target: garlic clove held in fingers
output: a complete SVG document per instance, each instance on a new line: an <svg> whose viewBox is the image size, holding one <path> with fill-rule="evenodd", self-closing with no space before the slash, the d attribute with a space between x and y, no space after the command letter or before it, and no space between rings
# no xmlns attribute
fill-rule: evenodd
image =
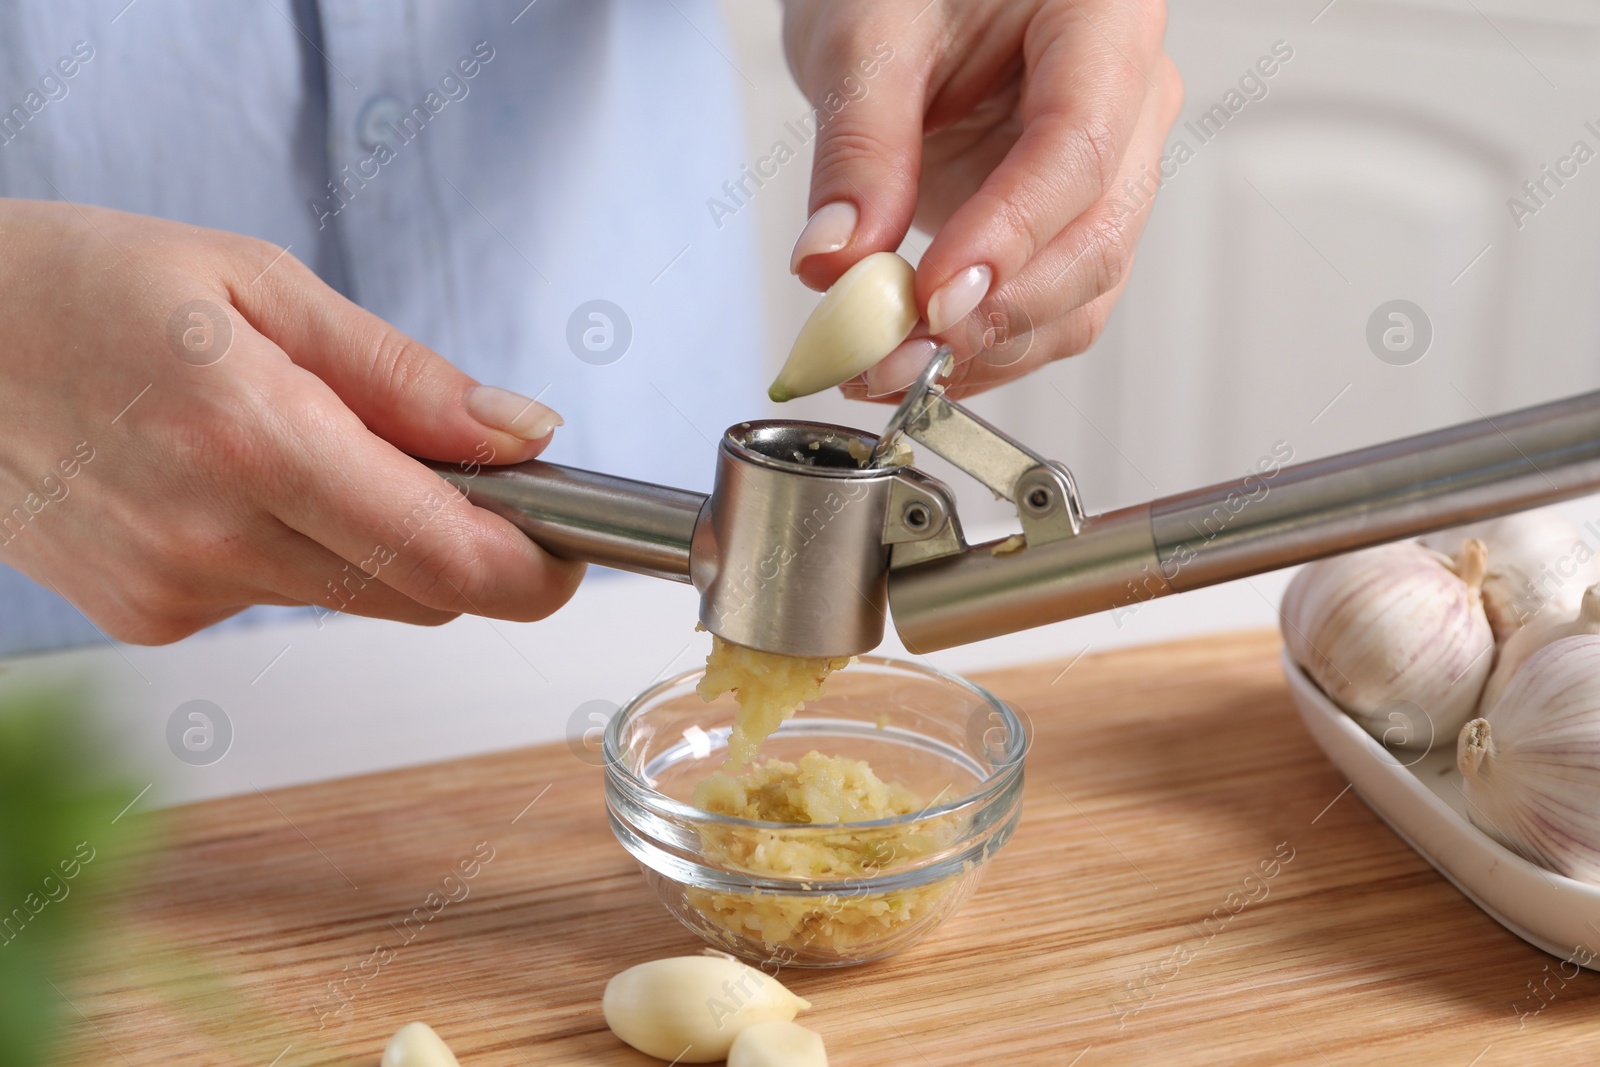
<svg viewBox="0 0 1600 1067"><path fill-rule="evenodd" d="M1310 563L1296 575L1285 594L1281 609L1282 632L1290 655L1333 700L1379 740L1396 747L1426 749L1437 739L1449 742L1474 711L1493 663L1494 643L1479 591L1488 557L1482 541L1468 539L1455 561L1413 542L1386 545Z"/></svg>
<svg viewBox="0 0 1600 1067"><path fill-rule="evenodd" d="M1485 714L1490 711L1517 671L1534 652L1562 638L1586 634L1600 634L1600 583L1585 590L1575 617L1569 613L1559 613L1549 604L1530 622L1514 631L1499 649L1494 666L1479 703L1480 712Z"/></svg>
<svg viewBox="0 0 1600 1067"><path fill-rule="evenodd" d="M1459 734L1457 753L1470 820L1494 839L1549 870L1583 881L1600 884L1600 635L1583 634L1560 639L1534 652L1516 673L1488 716L1470 721Z"/></svg>
<svg viewBox="0 0 1600 1067"><path fill-rule="evenodd" d="M1467 537L1483 540L1489 552L1489 568L1483 584L1485 608L1497 641L1502 644L1521 627L1546 614L1570 617L1577 609L1585 589L1600 581L1600 559L1572 522L1552 508L1524 512L1435 533L1420 539L1424 545L1454 557Z"/></svg>
<svg viewBox="0 0 1600 1067"><path fill-rule="evenodd" d="M822 298L797 335L789 357L768 391L771 399L780 402L815 393L850 380L879 362L905 340L919 319L914 292L914 268L894 252L879 252L866 256L844 273Z"/></svg>

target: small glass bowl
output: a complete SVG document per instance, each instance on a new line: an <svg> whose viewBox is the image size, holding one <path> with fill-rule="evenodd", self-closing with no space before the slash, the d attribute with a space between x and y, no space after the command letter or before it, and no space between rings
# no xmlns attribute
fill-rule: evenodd
<svg viewBox="0 0 1600 1067"><path fill-rule="evenodd" d="M763 822L710 813L690 803L695 785L721 767L736 706L730 693L707 703L694 691L703 671L686 672L647 689L612 717L604 736L608 810L615 835L640 864L647 880L669 911L713 946L753 961L821 968L850 965L886 957L915 943L949 917L974 889L986 861L1007 842L1020 818L1027 734L1016 712L993 695L963 679L910 662L865 655L827 680L825 696L809 703L762 745L760 758L795 762L808 751L866 761L885 782L899 782L927 802L920 811L892 818L827 825ZM792 870L795 856L827 856L827 866L850 873L809 876L775 872L768 858L778 853Z"/></svg>

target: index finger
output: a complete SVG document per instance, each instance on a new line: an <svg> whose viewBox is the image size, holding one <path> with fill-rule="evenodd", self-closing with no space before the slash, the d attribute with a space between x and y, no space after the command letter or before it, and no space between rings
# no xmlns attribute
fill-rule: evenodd
<svg viewBox="0 0 1600 1067"><path fill-rule="evenodd" d="M315 378L299 370L307 379L299 388L310 395L287 410L311 414L294 416L296 447L283 458L293 469L277 483L286 487L265 503L282 522L336 553L351 565L342 578L358 583L379 581L430 608L521 621L542 619L570 598L584 571L583 565L550 556L505 520L473 505L444 479L373 434Z"/></svg>
<svg viewBox="0 0 1600 1067"><path fill-rule="evenodd" d="M917 292L933 332L942 333L971 310L983 295L1005 284L1070 223L1109 192L1131 138L1146 94L1156 91L1151 71L1160 54L1163 7L1156 2L1097 4L1087 0L1066 0L1041 12L1029 26L1024 41L1026 71L1021 106L1024 126L1020 137L979 188L942 226L917 267ZM939 292L953 282L949 297ZM965 299L953 299L958 286Z"/></svg>

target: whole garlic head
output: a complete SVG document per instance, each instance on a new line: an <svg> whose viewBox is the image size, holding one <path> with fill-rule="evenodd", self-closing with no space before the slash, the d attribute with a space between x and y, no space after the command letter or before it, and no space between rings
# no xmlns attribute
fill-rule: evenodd
<svg viewBox="0 0 1600 1067"><path fill-rule="evenodd" d="M1600 883L1600 635L1586 634L1559 639L1532 654L1513 677L1488 717L1471 720L1461 732L1456 753L1471 821L1490 836L1544 868L1587 882Z"/></svg>
<svg viewBox="0 0 1600 1067"><path fill-rule="evenodd" d="M1489 567L1483 586L1484 605L1497 642L1506 642L1514 632L1546 611L1558 616L1570 617L1577 609L1584 590L1600 580L1600 559L1572 522L1553 509L1544 508L1438 532L1421 539L1422 544L1453 557L1467 538L1481 539L1488 549Z"/></svg>
<svg viewBox="0 0 1600 1067"><path fill-rule="evenodd" d="M1455 562L1412 541L1386 545L1314 562L1297 573L1284 596L1280 615L1284 639L1291 656L1337 705L1386 745L1426 750L1436 739L1451 739L1474 711L1494 660L1494 642L1479 591L1487 562L1483 542L1468 539Z"/></svg>
<svg viewBox="0 0 1600 1067"><path fill-rule="evenodd" d="M1558 612L1549 606L1532 621L1513 632L1499 649L1494 666L1479 703L1480 712L1488 714L1519 668L1535 651L1562 638L1584 634L1600 634L1600 583L1588 588L1584 593L1576 615Z"/></svg>

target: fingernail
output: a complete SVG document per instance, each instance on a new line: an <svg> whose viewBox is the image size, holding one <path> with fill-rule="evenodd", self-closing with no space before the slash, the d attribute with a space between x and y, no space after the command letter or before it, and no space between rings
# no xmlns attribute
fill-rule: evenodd
<svg viewBox="0 0 1600 1067"><path fill-rule="evenodd" d="M928 327L931 334L943 333L971 312L986 297L992 282L993 272L988 265L978 265L964 269L934 293L928 303Z"/></svg>
<svg viewBox="0 0 1600 1067"><path fill-rule="evenodd" d="M477 385L469 390L465 398L466 408L473 418L487 427L529 441L541 439L551 433L553 429L564 424L562 417L546 405L512 391L488 385Z"/></svg>
<svg viewBox="0 0 1600 1067"><path fill-rule="evenodd" d="M919 338L904 342L883 359L865 372L867 398L882 396L908 388L919 376L927 366L939 346L930 338Z"/></svg>
<svg viewBox="0 0 1600 1067"><path fill-rule="evenodd" d="M835 201L820 208L811 216L796 242L791 257L791 274L797 274L802 260L813 255L835 252L849 244L858 220L858 209L850 201Z"/></svg>

